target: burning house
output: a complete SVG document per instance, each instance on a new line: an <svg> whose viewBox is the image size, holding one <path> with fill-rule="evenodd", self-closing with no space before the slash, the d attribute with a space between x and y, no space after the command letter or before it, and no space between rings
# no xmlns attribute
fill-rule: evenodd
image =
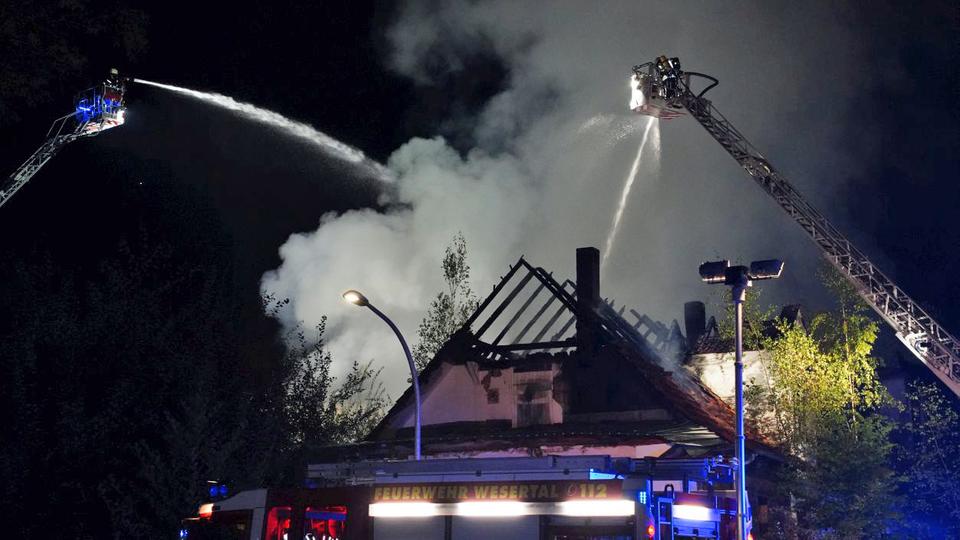
<svg viewBox="0 0 960 540"><path fill-rule="evenodd" d="M318 485L375 485L370 510L374 538L486 538L494 529L511 538L733 538L735 509L731 460L735 430L731 344L720 338L715 319L706 320L704 304L695 301L685 305L685 335L676 321L670 327L627 307L618 307L601 297L599 253L594 247L577 249L575 281L560 279L520 258L479 305L463 327L446 342L419 375L423 461L408 461L414 455L416 408L414 388L407 389L364 442L328 448L307 470L308 481ZM614 481L618 500L629 508L619 512L601 502L523 495L528 480ZM779 459L776 450L760 433L748 428L747 446L753 468ZM747 354L747 377L760 372L761 352ZM563 504L595 504L594 508L572 515ZM500 489L504 497L492 503L477 494ZM796 319L800 311L789 307L783 315ZM495 505L475 515L475 505ZM694 520L683 514L686 510L703 514Z"/></svg>
<svg viewBox="0 0 960 540"><path fill-rule="evenodd" d="M185 522L184 534L205 538L206 531L232 528L237 539L341 538L402 540L507 538L616 540L733 539L737 530L733 453L736 413L722 395L731 385L715 323L705 322L703 304L690 303L686 308L686 337L676 322L671 328L601 298L598 250L578 248L575 281L561 281L522 258L513 265L462 328L447 341L419 375L422 416L421 461L415 457L416 397L412 388L405 392L366 439L354 444L325 448L306 469L307 488L292 490L256 489L201 507L200 515ZM747 429L751 473L778 458L777 452L760 433ZM756 493L762 491L762 481L752 474L748 486ZM753 527L753 510L747 505L746 533ZM754 495L759 523L763 521L762 500Z"/></svg>
<svg viewBox="0 0 960 540"><path fill-rule="evenodd" d="M670 328L634 310L612 305L600 297L599 252L593 248L577 249L576 281L561 281L522 258L513 265L464 326L443 346L421 374L423 454L435 458L491 457L605 455L634 458L672 458L729 455L734 432L734 412L723 396L732 385L732 370L725 367L714 321L706 324L702 303L686 304L686 338L676 322ZM331 448L325 459L401 459L413 454L414 392L408 388L366 440L354 445ZM758 433L748 431L748 447L759 453L772 453L768 442Z"/></svg>

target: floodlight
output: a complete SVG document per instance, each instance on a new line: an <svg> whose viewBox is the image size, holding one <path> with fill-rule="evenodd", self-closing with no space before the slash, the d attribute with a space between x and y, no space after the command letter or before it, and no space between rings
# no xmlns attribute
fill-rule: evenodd
<svg viewBox="0 0 960 540"><path fill-rule="evenodd" d="M346 301L352 304L363 307L368 305L369 303L368 299L364 295L358 291L354 290L348 290L342 294L342 298Z"/></svg>
<svg viewBox="0 0 960 540"><path fill-rule="evenodd" d="M775 258L770 260L763 260L751 262L749 272L750 279L757 280L775 279L779 278L784 268L784 262Z"/></svg>
<svg viewBox="0 0 960 540"><path fill-rule="evenodd" d="M726 276L726 270L730 265L729 259L720 261L704 262L699 267L699 273L702 280L706 283L724 283Z"/></svg>

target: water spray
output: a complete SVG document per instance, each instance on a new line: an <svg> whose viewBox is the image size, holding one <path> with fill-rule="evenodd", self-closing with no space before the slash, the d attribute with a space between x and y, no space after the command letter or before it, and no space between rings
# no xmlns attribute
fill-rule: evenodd
<svg viewBox="0 0 960 540"><path fill-rule="evenodd" d="M650 117L641 139L635 159L626 178L612 223L606 239L604 250L601 262L601 273L611 253L631 191L637 175L639 171L642 155L652 128L657 124L657 119ZM659 162L659 128L654 131L655 161Z"/></svg>
<svg viewBox="0 0 960 540"><path fill-rule="evenodd" d="M139 79L133 79L133 82L172 91L236 112L245 118L271 126L289 135L306 141L337 158L367 169L373 176L382 181L389 182L394 180L394 174L381 164L365 155L361 150L341 142L319 131L307 124L289 119L278 113L247 103L239 102L232 98L221 94L204 92L176 86Z"/></svg>
<svg viewBox="0 0 960 540"><path fill-rule="evenodd" d="M604 136L601 147L605 149L611 148L619 143L624 139L632 135L639 130L645 125L638 116L619 116L611 114L597 114L585 121L576 129L576 135L579 136L596 131L602 131Z"/></svg>

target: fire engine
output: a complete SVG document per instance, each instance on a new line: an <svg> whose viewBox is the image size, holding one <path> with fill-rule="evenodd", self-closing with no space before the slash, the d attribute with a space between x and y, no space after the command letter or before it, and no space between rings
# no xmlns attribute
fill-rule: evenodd
<svg viewBox="0 0 960 540"><path fill-rule="evenodd" d="M340 539L368 540L520 538L559 540L670 540L693 539L733 540L736 528L736 503L732 488L732 465L721 458L688 459L618 458L602 455L512 458L431 459L420 461L375 461L312 465L308 469L308 487L300 489L261 489L241 492L231 497L201 504L196 515L183 522L180 539L283 540L317 540Z"/></svg>

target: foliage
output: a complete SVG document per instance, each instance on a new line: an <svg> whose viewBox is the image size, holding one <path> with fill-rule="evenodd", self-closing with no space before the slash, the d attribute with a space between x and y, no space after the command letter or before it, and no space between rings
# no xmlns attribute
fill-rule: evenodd
<svg viewBox="0 0 960 540"><path fill-rule="evenodd" d="M770 380L753 384L747 391L748 413L753 422L784 449L789 458L782 483L784 500L793 500L792 508L800 515L798 524L802 536L813 538L862 538L884 529L885 523L896 515L896 479L889 465L893 446L890 441L891 421L877 411L884 405L894 403L875 374L880 361L871 354L878 330L876 323L867 316L866 308L841 277L826 272L823 277L825 284L833 291L837 301L836 311L815 315L807 327L778 319L775 325L776 333L762 338Z"/></svg>
<svg viewBox="0 0 960 540"><path fill-rule="evenodd" d="M821 418L818 436L806 449L808 458L804 460L793 459L785 472L782 484L794 498L794 508L800 516L799 529L805 538L838 538L847 539L880 537L891 520L899 519L897 499L895 495L897 479L889 465L893 444L890 440L891 423L882 415L867 416L854 424L849 424L844 416L836 415L831 418Z"/></svg>
<svg viewBox="0 0 960 540"><path fill-rule="evenodd" d="M756 350L763 347L767 322L774 319L776 312L776 305L765 305L759 300L762 296L762 290L758 285L747 290L748 301L743 303L743 317L744 321L743 332L744 350ZM718 334L722 339L732 342L735 336L735 313L730 297L730 289L718 288L721 292L715 303L721 308L724 314L717 323Z"/></svg>
<svg viewBox="0 0 960 540"><path fill-rule="evenodd" d="M905 525L904 537L935 538L960 538L960 492L957 488L960 483L960 418L955 407L935 383L914 382L909 385L906 397L907 420L902 427L903 442L897 457L905 476L905 493L910 509Z"/></svg>
<svg viewBox="0 0 960 540"><path fill-rule="evenodd" d="M765 367L770 374L770 381L756 383L748 389L749 406L753 419L765 428L768 434L793 455L803 456L822 434L821 430L830 428L835 416L840 414L851 427L865 415L892 401L876 374L880 361L871 354L878 331L877 325L867 314L867 308L842 277L834 273L824 272L822 278L837 300L837 310L815 315L806 327L783 320L775 321L775 333L761 337L762 347L768 353Z"/></svg>
<svg viewBox="0 0 960 540"><path fill-rule="evenodd" d="M265 315L260 303L239 301L229 280L212 269L184 266L169 249L147 245L120 248L97 268L66 274L49 260L16 263L0 269L0 278L15 286L0 288L0 318L0 380L4 381L0 401L7 421L0 424L0 511L5 523L5 538L60 536L79 539L171 537L183 517L194 514L210 478L225 482L234 490L270 485L296 485L311 447L356 439L378 418L384 404L375 370L357 364L339 381L330 375L331 357L324 350L322 323L314 344L307 347L304 332L295 331L300 340L287 349L280 340L276 323Z"/></svg>
<svg viewBox="0 0 960 540"><path fill-rule="evenodd" d="M332 357L325 347L326 316L316 327L316 338L309 344L301 330L294 331L295 338L293 343L289 345L288 362L289 375L284 384L284 392L287 397L284 403L284 411L288 426L287 431L290 443L302 450L320 445L341 444L355 441L365 436L381 419L387 403L382 385L378 379L380 371L372 368L370 363L364 364L354 362L343 381L339 385L335 385L336 378L331 375Z"/></svg>
<svg viewBox="0 0 960 540"><path fill-rule="evenodd" d="M421 322L418 329L418 342L414 348L413 353L417 369L422 370L452 334L458 330L468 319L476 307L478 302L469 284L470 268L467 262L467 248L466 241L462 233L458 233L446 249L442 264L443 275L447 287L445 291L441 291L432 302L427 314Z"/></svg>
<svg viewBox="0 0 960 540"><path fill-rule="evenodd" d="M126 7L112 1L73 0L57 2L36 2L29 0L7 0L0 4L0 49L6 52L0 59L0 125L10 124L19 120L24 108L42 105L55 98L68 99L86 84L92 84L91 74L81 72L87 69L91 52L101 52L104 56L118 60L131 60L145 51L147 18L143 11ZM71 103L62 103L64 110L70 110Z"/></svg>

